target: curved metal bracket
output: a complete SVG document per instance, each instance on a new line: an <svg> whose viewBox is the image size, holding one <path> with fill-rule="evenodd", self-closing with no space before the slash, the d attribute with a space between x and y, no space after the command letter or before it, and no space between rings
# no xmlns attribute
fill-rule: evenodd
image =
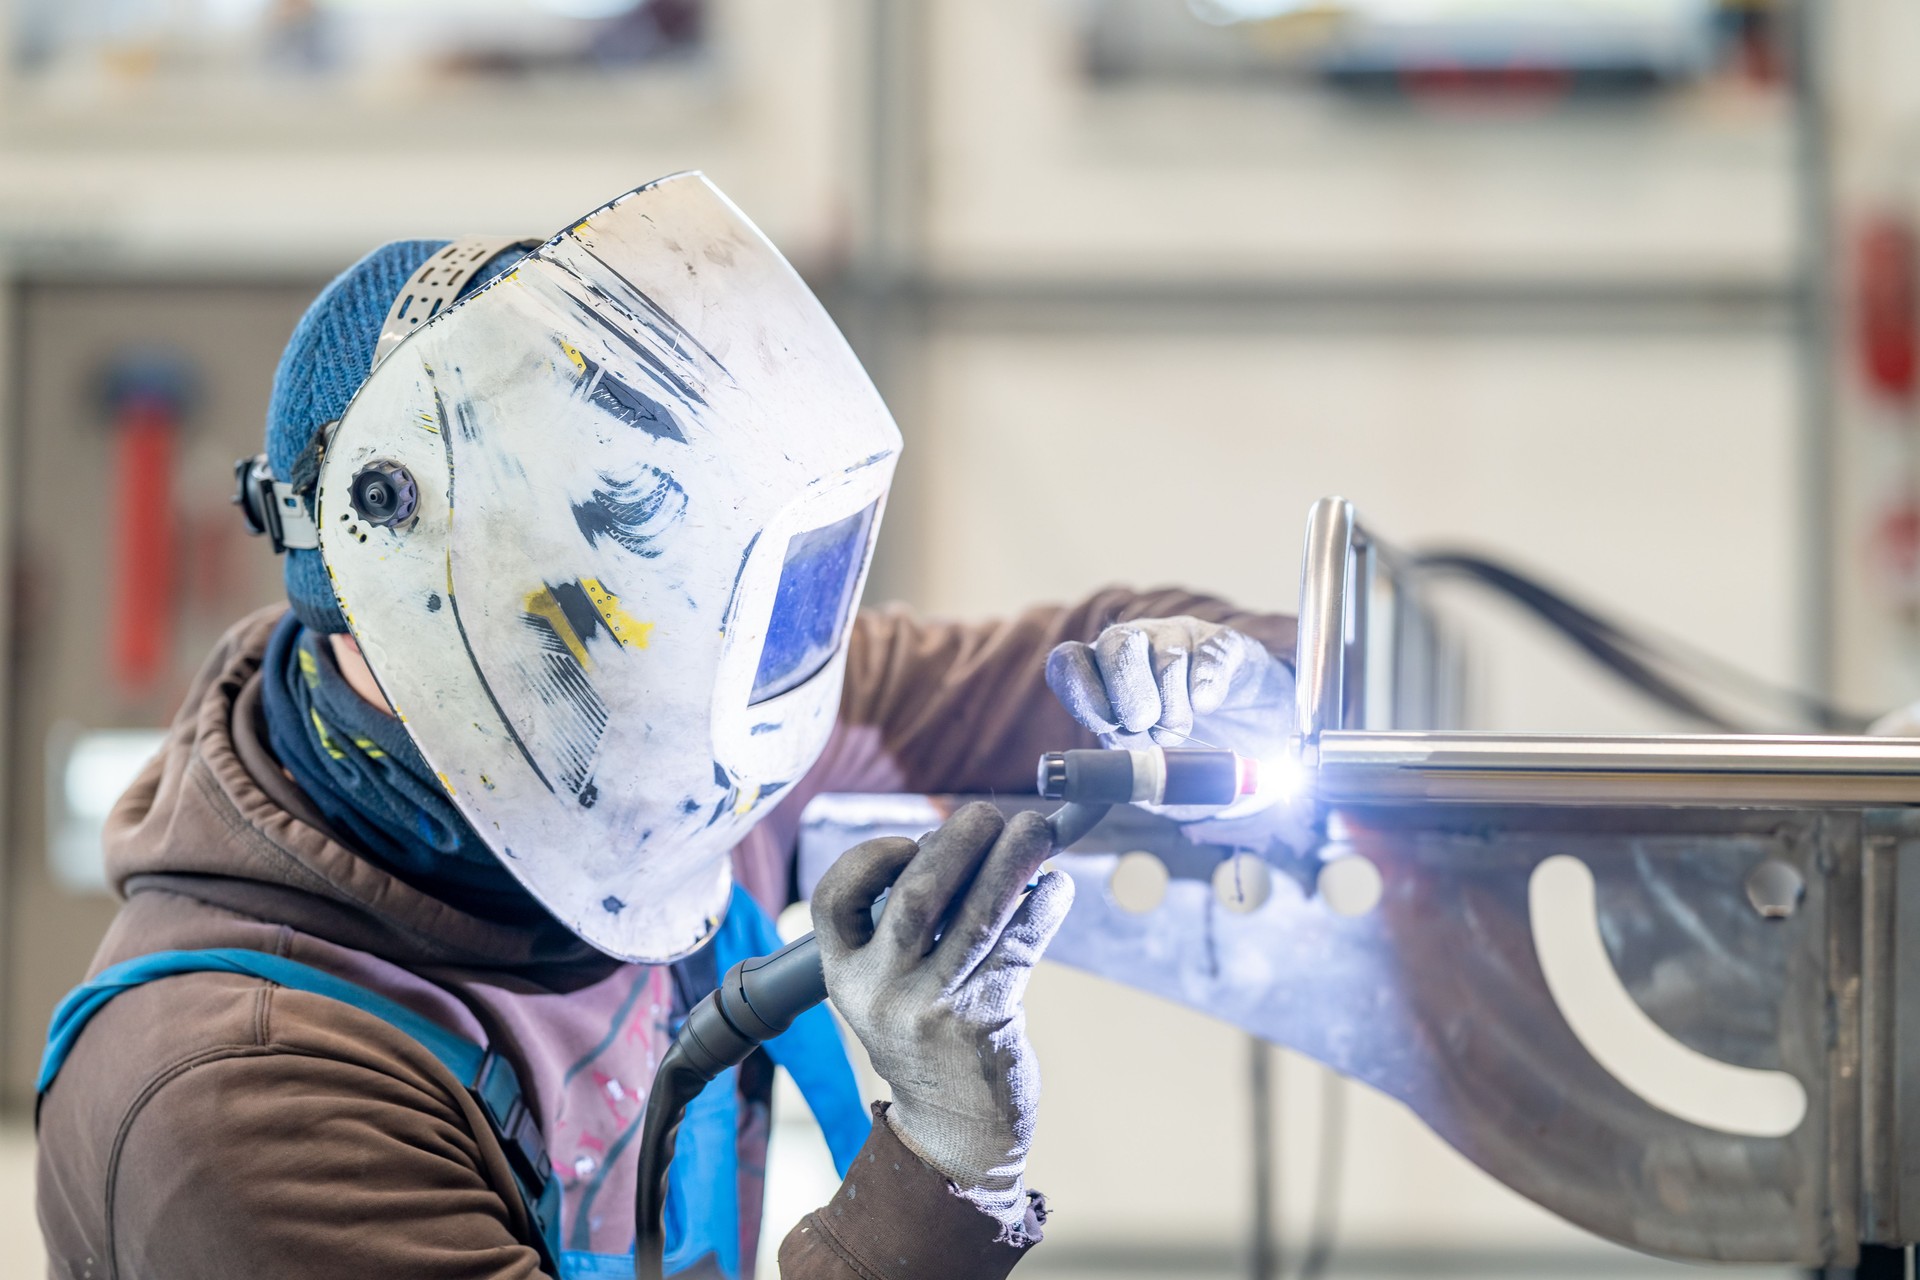
<svg viewBox="0 0 1920 1280"><path fill-rule="evenodd" d="M1384 896L1370 914L1346 919L1284 875L1261 907L1244 915L1223 907L1204 874L1225 851L1178 850L1176 833L1098 832L1102 851L1058 860L1076 880L1076 904L1048 957L1197 1009L1297 1051L1403 1102L1437 1134L1505 1185L1597 1235L1650 1252L1703 1260L1844 1263L1856 1242L1856 1063L1848 1057L1858 971L1843 961L1858 893L1843 856L1859 825L1822 817L1696 816L1527 810L1525 826L1507 815L1454 807L1441 813L1396 809L1371 826L1352 825L1340 852L1368 857L1381 872ZM1576 1036L1547 986L1534 947L1528 888L1533 869L1550 855L1578 855L1595 873L1602 937L1632 949L1612 956L1631 996L1675 1038L1726 1062L1791 1072L1807 1088L1808 1115L1791 1134L1765 1138L1710 1130L1666 1113L1616 1081ZM1176 868L1165 901L1148 914L1125 912L1106 889L1122 846L1158 852ZM1742 887L1755 866L1777 858L1807 876L1808 894L1791 920L1767 921L1746 905Z"/></svg>
<svg viewBox="0 0 1920 1280"><path fill-rule="evenodd" d="M1381 873L1383 895L1370 913L1344 918L1311 891L1319 860L1271 849L1273 892L1250 913L1224 906L1210 881L1229 849L1191 844L1169 820L1122 807L1055 863L1076 880L1076 902L1047 957L1173 1001L1295 1050L1403 1102L1437 1134L1503 1184L1596 1235L1646 1251L1700 1260L1850 1265L1861 1238L1895 1239L1898 1180L1872 1179L1889 1202L1877 1220L1863 1220L1862 1151L1871 1086L1863 1089L1864 1046L1886 1040L1862 1012L1862 991L1881 988L1863 959L1861 841L1872 839L1858 814L1548 808L1494 810L1455 805L1349 814L1334 854L1366 856ZM1785 1136L1754 1136L1709 1129L1662 1111L1614 1078L1576 1035L1547 985L1534 945L1528 885L1535 866L1557 853L1577 856L1593 871L1601 936L1627 992L1663 1030L1694 1050L1739 1066L1790 1072L1807 1091L1806 1118ZM870 835L924 833L962 798L824 797L809 809L800 840L803 891L839 851ZM1108 886L1122 853L1155 854L1171 872L1165 900L1143 914L1121 908ZM1745 884L1758 865L1788 864L1805 880L1804 897L1789 918L1767 919L1748 903Z"/></svg>

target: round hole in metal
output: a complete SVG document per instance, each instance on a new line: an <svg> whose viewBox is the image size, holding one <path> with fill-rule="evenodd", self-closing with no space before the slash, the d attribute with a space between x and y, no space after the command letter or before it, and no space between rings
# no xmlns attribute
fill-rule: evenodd
<svg viewBox="0 0 1920 1280"><path fill-rule="evenodd" d="M1358 854L1349 854L1329 860L1320 868L1316 884L1319 895L1331 911L1343 917L1359 917L1371 912L1380 900L1384 887L1380 871L1370 859Z"/></svg>
<svg viewBox="0 0 1920 1280"><path fill-rule="evenodd" d="M1256 855L1239 852L1222 861L1212 874L1212 888L1222 906L1235 913L1252 913L1265 904L1272 895L1272 872L1267 863Z"/></svg>
<svg viewBox="0 0 1920 1280"><path fill-rule="evenodd" d="M1135 850L1124 854L1117 861L1107 882L1107 893L1118 908L1131 914L1145 914L1158 908L1164 901L1170 877L1165 864L1153 853Z"/></svg>

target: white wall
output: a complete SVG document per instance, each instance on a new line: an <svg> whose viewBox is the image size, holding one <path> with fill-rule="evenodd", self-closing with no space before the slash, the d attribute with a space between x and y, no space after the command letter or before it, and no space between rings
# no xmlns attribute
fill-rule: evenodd
<svg viewBox="0 0 1920 1280"><path fill-rule="evenodd" d="M1078 593L1107 582L1185 583L1283 612L1294 607L1305 510L1318 495L1343 493L1385 538L1409 546L1443 543L1497 549L1624 615L1643 619L1771 676L1790 679L1795 655L1793 370L1785 336L1768 332L1444 331L1320 333L1184 323L1163 330L1104 327L1058 332L936 331L926 353L925 414L908 445L917 545L914 598L937 611L970 615ZM1492 660L1486 727L1596 730L1648 723L1615 689L1541 642Z"/></svg>

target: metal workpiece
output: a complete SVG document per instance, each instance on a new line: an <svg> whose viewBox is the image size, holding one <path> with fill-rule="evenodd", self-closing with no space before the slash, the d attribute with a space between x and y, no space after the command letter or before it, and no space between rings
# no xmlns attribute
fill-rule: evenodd
<svg viewBox="0 0 1920 1280"><path fill-rule="evenodd" d="M1346 665L1349 617L1353 604L1352 578L1356 524L1352 503L1331 496L1317 501L1310 511L1302 570L1297 635L1295 728L1309 752L1324 730L1339 728L1345 721L1344 673Z"/></svg>
<svg viewBox="0 0 1920 1280"><path fill-rule="evenodd" d="M1920 1114L1920 1053L1889 1050L1920 1028L1904 1028L1885 972L1899 962L1872 909L1894 922L1893 885L1876 881L1863 903L1863 849L1903 816L1860 812L1401 805L1334 817L1334 843L1312 853L1272 844L1250 859L1245 851L1190 842L1172 820L1122 807L1052 863L1075 879L1075 903L1046 957L1169 1000L1296 1051L1402 1102L1438 1135L1501 1183L1595 1235L1645 1251L1695 1260L1850 1266L1862 1241L1911 1238L1903 1199L1920 1194L1920 1174L1903 1176L1896 1116ZM1786 1073L1805 1094L1799 1123L1750 1133L1679 1114L1610 1068L1551 987L1544 958L1553 930L1581 911L1598 933L1592 964L1637 1008L1668 1055L1703 1056L1705 1072ZM801 837L803 889L847 842L881 834L919 834L965 798L829 797L809 809ZM1343 916L1318 888L1323 867L1362 857L1379 872L1380 895L1367 911ZM1123 856L1153 855L1169 872L1163 897L1145 910L1113 889ZM1801 881L1793 912L1773 919L1753 909L1748 886L1757 869L1785 866ZM1540 900L1534 880L1545 863L1576 858L1592 877L1589 901ZM1220 868L1238 855L1238 880L1263 880L1239 902L1222 899ZM1920 945L1904 961L1920 969Z"/></svg>
<svg viewBox="0 0 1920 1280"><path fill-rule="evenodd" d="M1868 873L1878 873L1878 914L1866 918L1865 944L1877 947L1874 967L1866 968L1865 992L1872 1000L1871 1017L1862 1017L1868 1037L1863 1045L1863 1068L1869 1059L1874 1062L1881 1110L1873 1124L1862 1122L1870 1192L1864 1203L1875 1212L1877 1230L1862 1238L1881 1243L1920 1242L1920 835L1911 814L1902 813L1901 823L1872 833Z"/></svg>
<svg viewBox="0 0 1920 1280"><path fill-rule="evenodd" d="M1321 734L1338 729L1438 729L1458 724L1465 699L1464 660L1455 638L1433 613L1414 566L1359 523L1352 504L1331 496L1316 503L1310 512L1300 582L1296 648L1295 729L1302 758L1311 762Z"/></svg>
<svg viewBox="0 0 1920 1280"><path fill-rule="evenodd" d="M1769 859L1755 868L1746 881L1747 897L1754 910L1764 919L1785 919L1794 915L1805 895L1805 877L1789 863L1780 859Z"/></svg>
<svg viewBox="0 0 1920 1280"><path fill-rule="evenodd" d="M1858 960L1860 979L1856 1013L1859 1036L1851 1047L1859 1061L1859 1129L1860 1235L1869 1242L1893 1242L1901 1239L1898 1189L1902 1182L1898 1147L1895 1136L1898 1115L1895 1022L1897 1013L1894 932L1898 925L1897 841L1883 833L1869 832L1861 848L1859 885L1860 921Z"/></svg>
<svg viewBox="0 0 1920 1280"><path fill-rule="evenodd" d="M1679 737L1573 737L1457 732L1331 732L1321 734L1309 776L1313 797L1328 808L1427 802L1615 806L1722 805L1793 809L1812 807L1885 807L1920 804L1920 739L1732 735Z"/></svg>
<svg viewBox="0 0 1920 1280"><path fill-rule="evenodd" d="M1343 622L1344 648L1341 664L1357 673L1352 680L1343 679L1339 727L1361 729L1373 727L1368 671L1371 660L1372 601L1378 585L1380 573L1379 547L1361 531L1355 534L1349 581L1353 602Z"/></svg>
<svg viewBox="0 0 1920 1280"><path fill-rule="evenodd" d="M1858 819L1852 815L1610 813L1532 807L1508 812L1394 809L1380 826L1349 825L1339 851L1372 862L1384 886L1376 907L1360 917L1341 917L1311 888L1315 862L1270 850L1275 875L1266 903L1244 914L1224 907L1206 875L1229 851L1195 849L1175 833L1107 832L1108 848L1059 860L1076 881L1076 903L1048 957L1186 1005L1295 1050L1403 1102L1441 1137L1505 1185L1597 1235L1650 1252L1701 1260L1845 1264L1858 1238L1859 1098L1858 961L1830 954L1832 940L1858 951ZM1637 1093L1598 1060L1549 989L1533 929L1529 886L1542 862L1569 854L1591 870L1599 933L1619 984L1666 1037L1723 1065L1790 1074L1807 1092L1804 1119L1777 1136L1717 1130L1674 1114ZM1164 857L1173 875L1159 908L1131 914L1106 891L1122 843ZM1749 906L1744 885L1757 865L1786 862L1806 880L1800 907L1786 919L1764 919Z"/></svg>
<svg viewBox="0 0 1920 1280"><path fill-rule="evenodd" d="M1863 1243L1905 1244L1920 1236L1920 943L1920 873L1900 874L1920 856L1920 742L1854 737L1712 736L1621 738L1459 732L1458 651L1420 602L1419 576L1370 550L1349 504L1329 498L1309 515L1300 600L1296 750L1323 847L1309 852L1271 845L1260 852L1280 889L1250 913L1223 911L1202 879L1177 872L1158 911L1131 915L1097 888L1106 863L1075 863L1083 894L1050 954L1227 1019L1403 1101L1437 1133L1507 1186L1602 1236L1652 1252L1699 1259L1851 1266ZM1636 1053L1618 1057L1547 977L1557 935L1598 930L1597 985L1616 984L1650 1025ZM1802 1109L1755 1126L1708 1114L1661 1084L1697 1068L1722 1095L1792 1089ZM1354 856L1373 864L1382 888L1371 911L1342 917L1318 891L1317 868ZM1389 689L1365 690L1369 603L1383 589L1395 602ZM1592 899L1553 909L1546 894L1572 859ZM1690 1051L1699 1059L1635 1078L1647 1059ZM1369 706L1393 708L1380 725Z"/></svg>
<svg viewBox="0 0 1920 1280"><path fill-rule="evenodd" d="M1697 1260L1852 1267L1864 1243L1898 1245L1920 1239L1920 741L1846 737L1713 736L1618 738L1459 732L1459 652L1390 548L1360 536L1351 505L1328 498L1309 520L1296 661L1300 802L1314 822L1275 822L1264 836L1235 827L1236 847L1195 844L1170 820L1121 807L1053 863L1076 880L1076 900L1047 957L1176 1002L1296 1051L1402 1102L1439 1136L1504 1185L1598 1236L1648 1252ZM834 854L869 834L924 832L957 802L886 798L810 808L802 839L802 890ZM1168 874L1158 903L1142 904L1115 875L1141 853L1158 858ZM1367 863L1378 894L1343 901L1333 872Z"/></svg>

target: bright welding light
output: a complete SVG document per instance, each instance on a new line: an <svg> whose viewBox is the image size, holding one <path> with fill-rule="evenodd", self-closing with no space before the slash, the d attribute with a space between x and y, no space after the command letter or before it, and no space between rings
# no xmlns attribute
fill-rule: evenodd
<svg viewBox="0 0 1920 1280"><path fill-rule="evenodd" d="M1255 784L1251 789L1243 789L1243 795L1253 795L1265 805L1281 803L1290 804L1304 797L1308 790L1310 780L1308 771L1296 753L1290 751L1282 755L1256 761L1246 761L1251 765Z"/></svg>

